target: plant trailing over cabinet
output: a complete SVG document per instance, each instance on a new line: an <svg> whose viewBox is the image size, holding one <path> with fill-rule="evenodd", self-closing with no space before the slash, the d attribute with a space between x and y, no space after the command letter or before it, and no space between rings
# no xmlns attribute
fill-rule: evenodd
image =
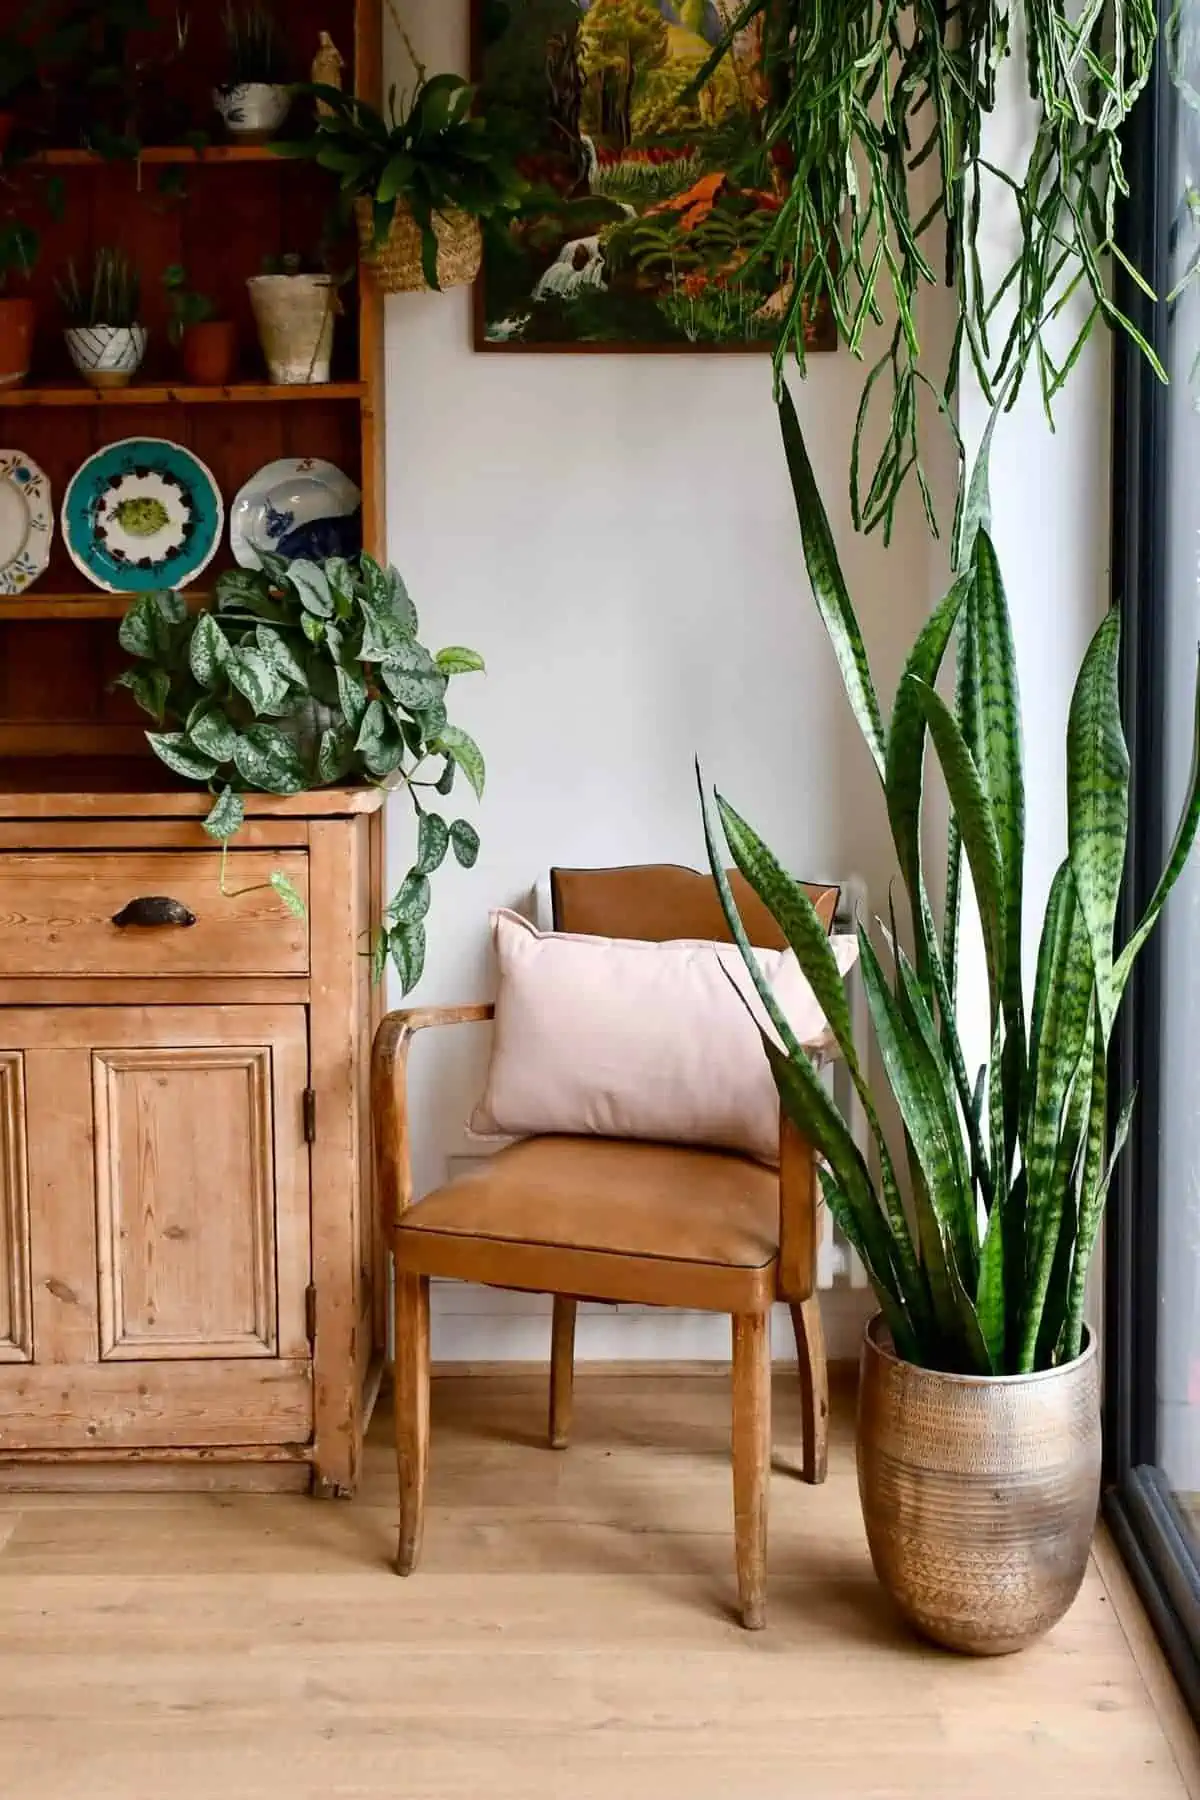
<svg viewBox="0 0 1200 1800"><path fill-rule="evenodd" d="M770 90L757 157L763 182L773 180L782 201L764 250L791 288L777 368L791 349L805 367L804 320L828 304L844 344L861 356L868 326L894 319L886 350L868 373L855 433L850 492L856 526L891 531L897 498L911 473L934 522L918 441L918 409L923 390L948 409L964 347L989 403L1000 393L1010 405L1032 367L1048 412L1098 319L1128 333L1163 374L1150 348L1112 296L1108 266L1114 258L1138 281L1115 239L1115 210L1126 190L1121 131L1150 76L1158 33L1156 0L747 0L720 0L726 35L693 85L700 90L723 58L737 55L746 33L762 34ZM996 105L999 73L1014 48L1025 59L1034 133L1024 168L999 168L984 154L982 126ZM920 335L921 294L944 277L956 292L958 322L947 371L925 368ZM1015 247L1010 265L991 288L984 279L979 247L985 202L992 215L1007 191L1014 213ZM1083 299L1077 333L1058 363L1047 346L1043 329L1073 295ZM859 468L865 429L877 393L888 395L883 447L868 477Z"/></svg>
<svg viewBox="0 0 1200 1800"><path fill-rule="evenodd" d="M460 771L478 798L484 790L485 762L475 741L447 717L446 694L452 677L484 668L477 652L457 646L432 654L418 641L418 615L399 574L364 555L352 561L333 557L322 563L265 557L262 571L232 570L219 577L214 608L191 616L177 593L148 594L132 604L120 627L120 643L136 662L119 679L161 728L146 735L157 756L176 774L209 787L215 799L205 829L226 845L243 825L245 790L290 795L347 781L405 786L417 817L417 858L386 909L382 933L371 950L376 979L391 956L407 994L419 980L424 966L431 877L451 853L464 868L475 864L480 840L468 820L443 818L437 800L450 796ZM287 905L303 910L283 876L272 881Z"/></svg>
<svg viewBox="0 0 1200 1800"><path fill-rule="evenodd" d="M1069 1363L1080 1354L1086 1278L1113 1166L1128 1129L1133 1096L1125 1102L1110 1141L1108 1052L1114 1019L1136 959L1189 855L1200 824L1200 683L1195 751L1186 802L1161 880L1142 921L1119 952L1113 941L1128 829L1129 765L1118 700L1119 614L1110 611L1087 649L1074 691L1067 731L1068 854L1054 877L1043 922L1031 1012L1027 1018L1021 970L1024 792L1020 704L1009 614L988 526L985 447L958 524L955 582L912 645L886 729L862 639L793 406L785 389L780 412L810 580L856 720L877 769L911 921L913 957L900 945L894 912L881 932L891 966L890 981L868 928L858 925L862 970L879 1056L903 1124L915 1225L904 1212L897 1169L854 1044L841 977L812 904L745 820L722 798L716 804L734 861L778 921L823 1007L867 1114L879 1156L878 1184L760 974L730 893L716 821L705 812L710 859L729 920L779 1040L763 1039L785 1109L825 1160L820 1176L830 1209L864 1262L900 1357L928 1368L981 1375L1024 1373ZM990 1007L990 1056L977 1075L967 1068L956 1008L960 842L965 849L982 923ZM935 929L923 866L922 797L927 737L946 781L955 829L944 933ZM956 628L962 645L955 706L948 708L935 689L944 654Z"/></svg>

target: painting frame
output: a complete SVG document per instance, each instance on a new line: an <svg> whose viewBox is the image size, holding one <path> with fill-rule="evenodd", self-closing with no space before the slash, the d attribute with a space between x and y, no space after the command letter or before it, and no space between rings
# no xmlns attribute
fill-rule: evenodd
<svg viewBox="0 0 1200 1800"><path fill-rule="evenodd" d="M489 297L496 243L485 233L484 259L472 293L472 345L477 352L492 355L564 355L614 354L637 355L775 355L779 346L779 332L762 332L750 337L729 336L722 338L658 334L642 338L632 332L606 337L523 335L495 336L496 323ZM492 72L487 55L485 11L494 0L470 0L470 65L472 81L487 93ZM806 333L806 353L830 353L838 348L838 336L831 310L826 305ZM561 7L577 9L583 21L594 5L611 5L614 0L556 0ZM513 11L538 4L538 0L510 0ZM658 4L660 0L634 0L643 7ZM678 1L668 9L675 12Z"/></svg>

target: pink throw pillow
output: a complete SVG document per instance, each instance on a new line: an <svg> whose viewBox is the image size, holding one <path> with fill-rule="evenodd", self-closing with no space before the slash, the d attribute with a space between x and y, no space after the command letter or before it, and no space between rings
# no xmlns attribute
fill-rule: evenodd
<svg viewBox="0 0 1200 1800"><path fill-rule="evenodd" d="M659 943L541 932L517 913L500 909L491 918L500 975L491 1061L485 1093L469 1124L474 1135L516 1137L550 1134L589 1135L678 1143L735 1150L775 1165L779 1155L778 1095L754 1020L768 1021L737 947L708 941L674 940ZM798 1040L815 1055L833 1047L825 1017L790 950L754 952ZM845 935L830 940L843 975L857 960L857 940Z"/></svg>

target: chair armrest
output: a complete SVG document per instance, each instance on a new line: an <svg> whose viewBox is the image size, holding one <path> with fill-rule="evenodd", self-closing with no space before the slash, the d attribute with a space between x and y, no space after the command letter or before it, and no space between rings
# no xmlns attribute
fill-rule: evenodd
<svg viewBox="0 0 1200 1800"><path fill-rule="evenodd" d="M387 1014L381 1022L375 1037L372 1056L371 1093L372 1126L378 1198L385 1227L390 1229L412 1202L412 1179L407 1087L407 1059L412 1040L418 1031L435 1027L488 1021L494 1018L494 1005L490 1004L406 1009Z"/></svg>
<svg viewBox="0 0 1200 1800"><path fill-rule="evenodd" d="M778 1271L779 1297L792 1303L808 1299L815 1290L820 1218L820 1205L815 1153L810 1142L781 1108L780 1159L780 1245Z"/></svg>

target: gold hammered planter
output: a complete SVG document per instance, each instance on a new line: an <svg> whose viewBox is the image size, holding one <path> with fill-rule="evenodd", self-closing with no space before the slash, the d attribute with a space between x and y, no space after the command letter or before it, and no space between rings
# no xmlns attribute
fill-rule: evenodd
<svg viewBox="0 0 1200 1800"><path fill-rule="evenodd" d="M386 294L428 291L422 263L422 233L408 208L398 203L387 240L379 246L375 244L373 207L369 199L361 198L354 203L361 259L371 271L379 289ZM479 273L482 260L482 233L478 220L456 209L433 217L433 228L438 247L437 272L441 289L473 283Z"/></svg>
<svg viewBox="0 0 1200 1800"><path fill-rule="evenodd" d="M867 1327L862 1356L858 1416L858 1480L868 1540L876 1574L908 1621L923 1634L948 1648L980 1655L1007 1654L1033 1643L1065 1615L1081 1586L1095 1525L1099 1498L1101 1449L1097 1347L1092 1333L1080 1358L1064 1367L1026 1376L987 1378L946 1374L911 1365L894 1356L881 1318Z"/></svg>

